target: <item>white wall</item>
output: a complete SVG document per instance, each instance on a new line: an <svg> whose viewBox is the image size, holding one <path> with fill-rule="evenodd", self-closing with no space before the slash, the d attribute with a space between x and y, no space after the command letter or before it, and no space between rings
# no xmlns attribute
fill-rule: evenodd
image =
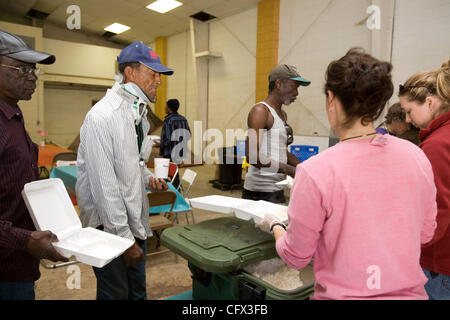
<svg viewBox="0 0 450 320"><path fill-rule="evenodd" d="M255 93L257 9L255 8L221 20L215 20L209 23L209 51L222 53L221 58L209 58L208 76L208 106L207 129L217 129L224 141L213 141L211 148L233 145L235 139L245 139L244 131L248 112L254 103ZM175 75L167 78L167 98L177 98L181 104L179 113L185 115L188 120L193 136L191 148L196 155L201 129L201 124L195 132L194 121L201 119L199 104L197 97L197 91L192 52L192 44L189 31L168 38L168 66L175 70ZM241 129L241 134L236 137L226 141L226 129ZM202 150L208 154L208 161L215 157L206 149ZM205 56L198 59L207 59Z"/></svg>
<svg viewBox="0 0 450 320"><path fill-rule="evenodd" d="M444 61L450 59L450 0L430 0L426 1L418 0L396 0L396 9L395 26L393 48L393 80L396 91L393 98L397 98L398 90L398 85L404 83L410 76L419 71L434 70L440 68Z"/></svg>
<svg viewBox="0 0 450 320"><path fill-rule="evenodd" d="M221 20L215 20L209 24L209 51L222 53L222 58L213 58L209 59L208 86L208 128L218 129L225 138L225 129L245 129L247 114L254 103L255 91L257 8L255 8ZM168 65L175 70L175 75L167 78L168 84L168 98L179 98L181 105L179 113L186 115L192 130L194 125L194 121L199 119L197 96L193 68L190 33L186 32L168 38Z"/></svg>
<svg viewBox="0 0 450 320"><path fill-rule="evenodd" d="M210 24L210 51L223 53L223 58L210 59L209 75L209 101L208 124L209 128L216 128L220 130L246 128L246 121L249 110L254 105L255 97L256 48L257 20L257 9L255 8L219 21Z"/></svg>
<svg viewBox="0 0 450 320"><path fill-rule="evenodd" d="M71 88L59 86L59 87L52 86L50 88L46 86L44 99L45 105L45 117L46 129L49 133L48 139L64 147L68 147L78 135L86 114L92 106L92 100L99 100L105 95L106 89L97 88L93 89L77 86Z"/></svg>
<svg viewBox="0 0 450 320"><path fill-rule="evenodd" d="M280 7L280 17L279 63L285 63L297 66L300 74L312 82L309 87L300 87L299 96L296 102L290 106L284 107L288 115L288 121L292 126L296 135L307 135L329 136L329 126L325 111L325 99L323 90L326 68L331 61L341 57L353 46L364 47L369 53L371 48L371 31L365 26L354 25L366 16L366 9L371 1L357 0L318 0L314 1L304 0L281 0Z"/></svg>
<svg viewBox="0 0 450 320"><path fill-rule="evenodd" d="M299 68L301 74L313 82L309 87L300 89L300 100L287 108L289 121L293 126L296 135L329 135L329 127L324 108L324 97L323 88L325 71L331 61L344 55L347 50L354 46L359 46L378 58L392 62L394 68L392 73L395 92L386 107L397 101L398 85L415 72L439 68L443 61L450 59L450 0L395 0L395 7L392 0L318 0L314 1L304 0L281 0L280 13L280 31L279 62L293 64ZM369 30L364 22L361 26L355 24L367 16L366 9L372 4L381 6L381 30ZM376 123L382 122L382 116Z"/></svg>

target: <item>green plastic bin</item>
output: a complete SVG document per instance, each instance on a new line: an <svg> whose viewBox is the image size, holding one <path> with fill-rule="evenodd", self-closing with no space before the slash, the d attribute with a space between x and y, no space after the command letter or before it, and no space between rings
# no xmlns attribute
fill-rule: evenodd
<svg viewBox="0 0 450 320"><path fill-rule="evenodd" d="M274 299L278 300L299 299L306 299L313 293L314 279L312 266L310 265L303 269L301 274L303 286L295 290L283 290L274 287L268 283L246 272L242 268L261 261L277 257L273 236L255 228L253 221L246 221L233 217L225 217L212 220L208 220L194 225L177 226L166 229L161 236L161 244L186 259L192 274L193 284L193 299L198 300L255 300Z"/></svg>

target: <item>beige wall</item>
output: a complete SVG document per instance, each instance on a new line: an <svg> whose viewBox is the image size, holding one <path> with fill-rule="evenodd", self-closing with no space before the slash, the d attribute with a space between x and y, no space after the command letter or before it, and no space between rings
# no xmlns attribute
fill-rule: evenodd
<svg viewBox="0 0 450 320"><path fill-rule="evenodd" d="M196 93L193 72L191 44L189 32L184 32L168 38L168 58L167 65L175 71L174 75L165 78L167 82L167 99L178 99L180 103L179 113L185 116L189 123L193 123L197 118L197 106Z"/></svg>
<svg viewBox="0 0 450 320"><path fill-rule="evenodd" d="M46 82L44 103L45 107L45 130L49 132L49 140L65 147L69 146L77 136L86 114L91 108L93 100L100 100L104 95L107 88L112 86L114 82L113 78L116 73L116 58L120 53L120 49L111 48L44 38L44 49L56 56L56 62L47 68L44 77Z"/></svg>
<svg viewBox="0 0 450 320"><path fill-rule="evenodd" d="M99 100L105 95L106 89L96 88L89 88L78 86L57 86L53 85L49 87L45 87L45 103L46 115L45 113L46 128L49 132L49 139L59 145L64 147L68 147L78 135L86 114L91 109L93 100Z"/></svg>
<svg viewBox="0 0 450 320"><path fill-rule="evenodd" d="M64 41L44 38L44 47L46 51L50 52L56 56L56 62L46 69L45 80L50 81L81 84L110 86L114 83L113 78L116 73L116 63L117 57L122 50L117 49L85 44Z"/></svg>

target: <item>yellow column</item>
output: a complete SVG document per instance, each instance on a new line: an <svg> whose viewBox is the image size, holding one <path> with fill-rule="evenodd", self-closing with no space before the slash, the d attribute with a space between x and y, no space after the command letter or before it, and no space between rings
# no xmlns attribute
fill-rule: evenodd
<svg viewBox="0 0 450 320"><path fill-rule="evenodd" d="M270 72L278 63L279 26L280 6L280 0L263 0L258 3L257 34L256 69L256 90L255 94L256 102L260 102L266 98L268 93L268 76Z"/></svg>
<svg viewBox="0 0 450 320"><path fill-rule="evenodd" d="M161 84L157 90L157 101L155 105L155 112L156 116L163 120L165 116L165 106L167 99L167 76L161 74ZM162 64L167 66L167 37L159 37L155 39L155 52L159 55Z"/></svg>

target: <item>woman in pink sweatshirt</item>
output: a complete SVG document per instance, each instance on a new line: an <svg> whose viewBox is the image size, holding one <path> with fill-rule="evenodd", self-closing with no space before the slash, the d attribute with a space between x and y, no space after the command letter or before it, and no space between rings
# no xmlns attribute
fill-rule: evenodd
<svg viewBox="0 0 450 320"><path fill-rule="evenodd" d="M316 283L312 299L428 299L424 286L427 280L419 263L421 244L428 242L433 236L436 225L436 192L431 165L424 153L416 146L408 141L387 135L381 135L376 132L373 123L381 114L386 103L393 93L391 77L391 64L376 59L357 48L353 48L343 57L327 66L325 89L327 115L330 124L340 138L339 143L297 166L288 209L289 223L287 229L272 216L268 214L259 226L262 230L273 231L276 241L276 248L279 255L287 264L296 269L304 268L313 259Z"/></svg>

